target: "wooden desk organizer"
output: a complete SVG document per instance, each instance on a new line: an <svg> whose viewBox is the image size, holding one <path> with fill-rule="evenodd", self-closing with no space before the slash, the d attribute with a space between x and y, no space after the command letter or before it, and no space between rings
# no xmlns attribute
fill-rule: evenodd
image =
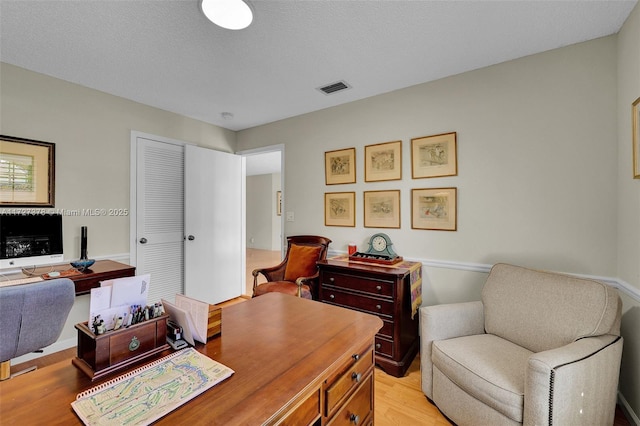
<svg viewBox="0 0 640 426"><path fill-rule="evenodd" d="M220 334L221 334L222 313L221 308L214 305L209 305L208 319L207 330L207 341L212 338Z"/></svg>
<svg viewBox="0 0 640 426"><path fill-rule="evenodd" d="M166 341L167 331L166 321L169 316L165 314L159 317L120 329L97 335L88 327L88 322L76 324L75 327L78 331L78 337L77 356L71 361L75 366L89 376L92 380L96 380L116 371L118 371L170 348Z"/></svg>

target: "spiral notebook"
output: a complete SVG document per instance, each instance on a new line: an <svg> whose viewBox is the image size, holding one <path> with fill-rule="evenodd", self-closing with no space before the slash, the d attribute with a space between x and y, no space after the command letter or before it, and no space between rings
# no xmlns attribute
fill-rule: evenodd
<svg viewBox="0 0 640 426"><path fill-rule="evenodd" d="M201 354L192 348L187 348L157 360L151 363L80 393L71 405L75 412L86 425L147 425L158 419L231 376L235 372L226 366Z"/></svg>

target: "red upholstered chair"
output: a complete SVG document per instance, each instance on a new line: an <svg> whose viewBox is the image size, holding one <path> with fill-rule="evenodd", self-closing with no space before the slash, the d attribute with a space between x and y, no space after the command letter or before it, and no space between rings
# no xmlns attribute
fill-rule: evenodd
<svg viewBox="0 0 640 426"><path fill-rule="evenodd" d="M291 236L287 238L288 242L286 256L280 264L274 267L257 269L253 270L252 274L254 278L253 289L253 298L269 292L280 292L304 298L318 300L318 270L316 261L326 259L327 251L331 240L322 236L302 235L300 236ZM262 274L268 281L264 283L257 283L258 274Z"/></svg>

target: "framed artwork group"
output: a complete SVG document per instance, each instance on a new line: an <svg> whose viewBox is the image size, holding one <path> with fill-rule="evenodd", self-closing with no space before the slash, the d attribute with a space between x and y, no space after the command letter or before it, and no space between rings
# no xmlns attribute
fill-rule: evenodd
<svg viewBox="0 0 640 426"><path fill-rule="evenodd" d="M457 176L457 132L439 134L411 139L411 163L412 179L416 179L453 176ZM446 188L423 188L411 190L411 213L412 229L457 231L457 187ZM398 140L364 146L364 179L367 183L387 181L402 180L402 141ZM401 190L371 190L363 192L363 215L365 228L401 228ZM355 227L356 207L356 192L326 192L324 200L325 226ZM356 183L356 159L355 148L344 149L325 152L325 185L348 184Z"/></svg>

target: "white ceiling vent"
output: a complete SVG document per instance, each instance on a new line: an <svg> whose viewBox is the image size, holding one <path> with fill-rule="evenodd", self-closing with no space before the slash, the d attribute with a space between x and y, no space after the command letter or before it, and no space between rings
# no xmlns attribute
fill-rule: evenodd
<svg viewBox="0 0 640 426"><path fill-rule="evenodd" d="M317 90L319 90L325 94L328 95L341 91L351 88L349 84L344 81L340 81L321 87L317 88Z"/></svg>

